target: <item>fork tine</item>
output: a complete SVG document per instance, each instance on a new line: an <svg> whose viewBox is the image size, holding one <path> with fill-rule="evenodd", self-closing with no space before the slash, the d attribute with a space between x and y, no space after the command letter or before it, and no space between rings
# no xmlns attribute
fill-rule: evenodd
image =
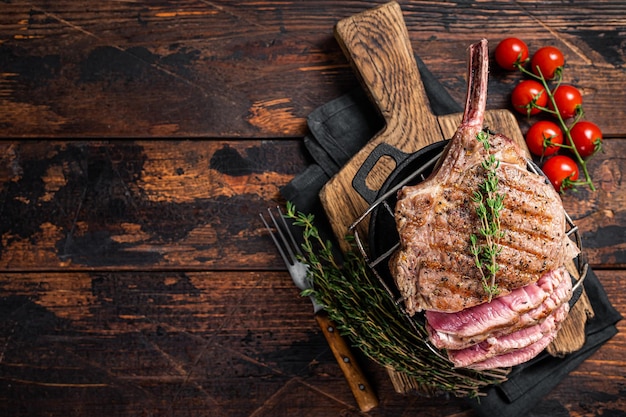
<svg viewBox="0 0 626 417"><path fill-rule="evenodd" d="M291 266L291 261L287 256L282 246L276 237L275 234L263 215L262 213L258 213L261 219L269 233L283 260L287 266ZM270 211L270 216L272 217Z"/></svg>
<svg viewBox="0 0 626 417"><path fill-rule="evenodd" d="M288 226L281 211L279 207L276 208L278 215L275 217L271 210L268 207L268 211L276 229L281 239L283 245L289 255L290 259L289 264L294 264L296 261L296 257L293 250L295 248L297 251L297 246L291 246L289 240L285 235L285 231L290 236L291 240L295 242L292 235L289 231ZM281 219L282 226L278 224L276 217Z"/></svg>
<svg viewBox="0 0 626 417"><path fill-rule="evenodd" d="M284 227L283 228L286 232L289 238L291 243L291 247L295 250L298 255L302 256L302 252L300 248L300 246L296 241L291 229L285 219L285 217L279 207L277 207L277 211L280 213L280 217L282 221L282 223Z"/></svg>

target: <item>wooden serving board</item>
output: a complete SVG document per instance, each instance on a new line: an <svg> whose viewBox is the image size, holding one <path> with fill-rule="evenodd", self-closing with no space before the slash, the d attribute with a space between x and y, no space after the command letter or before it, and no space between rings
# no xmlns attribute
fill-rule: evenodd
<svg viewBox="0 0 626 417"><path fill-rule="evenodd" d="M453 137L461 120L462 114L437 116L432 113L414 57L407 30L400 7L397 2L390 2L337 22L335 30L335 37L348 58L361 82L386 122L386 126L359 151L321 190L320 198L336 237L344 251L350 248L345 238L351 225L370 205L374 196L392 171L404 158L430 144ZM485 126L516 140L529 156L525 141L514 115L506 109L486 111ZM574 308L580 310L574 323L568 324L567 340L559 345L558 352L564 353L579 349L584 341L584 323L580 325L580 320L584 320L591 308L584 294ZM421 388L403 375L390 370L390 376L397 392L407 392ZM358 230L361 236L366 236L368 221L362 221ZM355 179L363 176L364 180L356 187ZM363 168L367 168L367 172L363 175Z"/></svg>

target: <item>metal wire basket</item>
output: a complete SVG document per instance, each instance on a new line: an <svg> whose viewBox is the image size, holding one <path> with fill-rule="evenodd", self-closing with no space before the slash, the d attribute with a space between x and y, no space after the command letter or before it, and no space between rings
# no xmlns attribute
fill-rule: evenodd
<svg viewBox="0 0 626 417"><path fill-rule="evenodd" d="M378 197L369 206L352 224L349 228L349 232L353 235L357 248L365 263L377 278L381 285L389 294L411 323L416 319L409 316L404 309L404 301L397 290L390 276L387 264L391 256L399 247L399 237L395 228L386 232L385 239L387 243L384 247L373 248L377 243L368 238L366 244L366 239L361 235L363 230L373 231L376 221L380 221L380 216L384 216L384 221L388 224L395 223L394 211L397 192L404 186L417 184L425 180L430 174L443 154L448 140L431 145L432 150L424 155L427 159L423 161L416 160L414 164L409 165L411 172L407 175L401 175L390 188L382 187ZM583 283L588 271L588 263L584 260L581 237L578 228L565 210L564 211L567 227L566 234L577 245L579 252L574 261L578 276L572 275L572 296L569 302L570 308L577 302L583 291ZM547 177L532 160L526 159L528 170L534 174L541 175L548 181ZM441 358L445 356L425 340L429 348Z"/></svg>

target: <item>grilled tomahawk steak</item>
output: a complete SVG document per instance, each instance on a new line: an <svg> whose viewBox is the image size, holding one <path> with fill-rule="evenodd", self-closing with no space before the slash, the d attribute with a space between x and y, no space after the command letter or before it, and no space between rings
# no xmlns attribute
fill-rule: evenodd
<svg viewBox="0 0 626 417"><path fill-rule="evenodd" d="M470 251L470 234L479 236L480 220L475 211L476 207L471 197L485 178L486 173L481 165L488 153L476 137L482 131L487 97L488 71L488 57L487 40L470 46L470 51L467 98L462 121L435 170L426 180L414 186L405 186L398 193L395 218L400 238L400 246L389 262L390 271L404 300L407 313L411 315L423 310L456 312L488 301L489 297L483 286L480 272ZM501 213L501 230L505 233L500 241L501 251L497 258L500 269L496 278L499 296L505 295L516 289L536 282L544 273L559 268L577 250L565 233L566 225L561 199L555 190L542 176L529 172L521 150L514 141L502 135L489 134L490 150L501 163L496 171L499 180L498 193L505 193L504 208Z"/></svg>

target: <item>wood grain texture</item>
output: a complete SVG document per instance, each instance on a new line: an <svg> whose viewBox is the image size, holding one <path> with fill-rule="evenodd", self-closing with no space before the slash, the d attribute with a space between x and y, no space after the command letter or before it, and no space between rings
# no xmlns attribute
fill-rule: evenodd
<svg viewBox="0 0 626 417"><path fill-rule="evenodd" d="M370 384L351 348L345 338L341 336L335 323L331 321L328 315L324 310L316 313L315 318L337 362L345 377L349 387L358 405L360 411L365 412L371 411L379 405L379 401L376 393Z"/></svg>
<svg viewBox="0 0 626 417"><path fill-rule="evenodd" d="M236 3L224 0L209 3L191 0L179 2L108 2L86 6L79 0L49 2L38 0L27 2L3 2L0 15L0 124L4 137L209 137L296 137L305 134L305 118L314 108L357 86L356 78L332 36L332 28L340 20L387 1L253 2ZM614 104L626 102L623 37L623 4L618 1L578 1L565 9L561 2L491 0L482 2L454 1L450 2L400 1L413 48L460 103L464 96L465 49L472 42L484 36L494 45L505 36L522 36L533 50L548 44L562 48L567 59L566 81L582 87L588 117L596 121L610 135L620 134L626 110ZM489 108L505 108L516 77L501 71L493 71Z"/></svg>
<svg viewBox="0 0 626 417"><path fill-rule="evenodd" d="M0 416L195 416L363 416L314 318L309 300L300 297L257 216L259 211L283 202L278 190L312 161L301 146L308 114L316 107L358 86L358 80L331 31L338 21L383 3L387 0L289 2L179 1L94 2L29 0L0 4ZM623 3L613 0L561 2L489 0L480 2L456 0L448 2L400 1L411 47L460 104L465 96L466 46L484 36L493 44L505 36L522 36L532 49L548 44L562 47L567 60L566 81L582 87L587 117L605 129L605 151L588 163L600 189L595 194L584 190L564 197L564 205L580 227L587 256L617 309L626 313L624 290L626 200L623 177L626 136L623 125L626 77L623 41L624 22ZM534 416L622 415L625 411L626 325L618 322L619 333L543 398L533 411ZM472 417L476 415L462 399L420 397L395 393L385 370L357 356L381 402L369 416ZM505 108L517 76L492 67L488 108Z"/></svg>
<svg viewBox="0 0 626 417"><path fill-rule="evenodd" d="M406 154L414 153L426 146L443 139L439 130L436 117L430 110L428 101L412 51L401 9L397 3L391 2L342 20L336 26L335 34L342 48L359 75L364 87L369 94L376 108L385 119L385 127L358 152L350 160L321 190L320 198L335 234L344 249L349 249L344 239L350 225L365 211L372 201L368 201L354 189L353 182L357 173L379 145L386 144ZM391 158L379 158L367 175L366 182L370 190L378 191L396 165L396 161Z"/></svg>
<svg viewBox="0 0 626 417"><path fill-rule="evenodd" d="M159 270L166 269L213 270L281 267L281 262L268 242L257 214L269 206L282 203L278 190L306 167L307 161L298 140L243 140L233 141L170 140L166 141L90 141L0 142L0 205L4 221L0 222L0 266L4 271L39 270ZM624 238L626 219L626 188L622 180L626 139L605 140L605 152L597 155L589 164L592 174L598 181L598 192L581 191L564 196L564 205L580 229L585 252L592 267L620 268L626 265Z"/></svg>
<svg viewBox="0 0 626 417"><path fill-rule="evenodd" d="M129 416L148 412L159 415L236 416L285 416L300 412L308 416L359 415L350 392L314 319L309 300L300 297L286 272L161 272L3 273L0 279L0 414L17 416L36 415L62 416L87 414ZM554 417L554 409L573 415L584 415L592 405L595 411L607 413L623 410L626 370L623 353L626 342L626 323L618 323L619 333L547 395L534 415ZM365 367L380 398L381 406L369 412L373 416L394 416L418 412L425 416L474 416L462 400L441 398L436 400L395 394L380 368L365 363ZM615 307L626 312L626 299L621 289L622 271L601 271L597 273Z"/></svg>
<svg viewBox="0 0 626 417"><path fill-rule="evenodd" d="M410 47L403 15L398 3L391 2L342 20L337 25L335 34L342 49L349 59L374 105L385 121L385 127L361 149L334 177L329 180L320 193L320 198L333 230L343 249L348 250L350 245L344 239L353 223L365 212L375 199L363 195L353 183L363 167L371 163L367 162L381 145L390 145L394 151L376 160L373 166L366 174L366 185L375 195L397 165L398 158L388 156L397 150L406 154L414 153L426 146L442 140L451 138L458 127L461 115L435 116L430 109L425 91ZM513 115L505 110L492 110L486 116L486 125L516 140L522 148L526 148L523 136ZM367 235L367 221L359 223L358 232L363 236Z"/></svg>
<svg viewBox="0 0 626 417"><path fill-rule="evenodd" d="M278 199L279 188L290 180L303 166L304 160L298 156L298 143L260 142L255 143L207 141L141 142L122 141L118 142L22 143L2 143L2 165L0 169L3 216L21 221L2 223L1 266L5 269L67 269L200 268L239 268L243 265L264 264L262 253L268 253L258 215L274 199Z"/></svg>

